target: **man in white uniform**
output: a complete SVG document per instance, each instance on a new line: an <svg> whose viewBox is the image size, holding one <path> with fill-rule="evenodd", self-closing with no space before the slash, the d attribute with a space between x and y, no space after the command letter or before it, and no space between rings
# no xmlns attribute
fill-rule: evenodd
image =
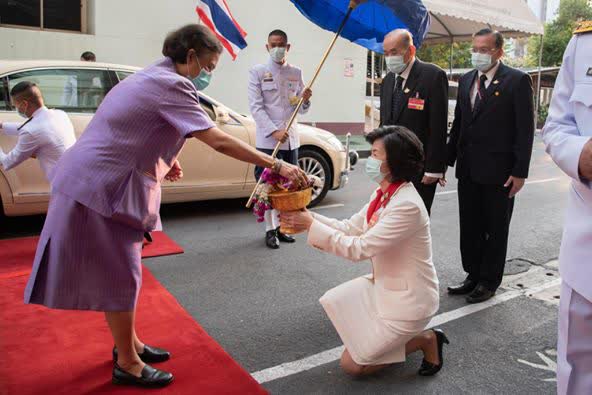
<svg viewBox="0 0 592 395"><path fill-rule="evenodd" d="M563 282L561 292L559 313L558 354L558 366L557 370L558 394L592 394L592 190L592 21L580 23L566 50L561 69L557 78L546 124L543 130L543 136L548 152L559 167L572 178L560 254L560 272Z"/></svg>
<svg viewBox="0 0 592 395"><path fill-rule="evenodd" d="M37 158L49 182L53 168L66 150L74 144L76 140L72 123L66 113L60 110L49 110L44 104L42 95L35 83L24 81L14 86L11 92L12 103L21 116L29 119L23 123L4 122L0 124L0 128L7 135L19 136L16 145L9 153L4 153L0 147L0 163L4 170L9 170L30 158Z"/></svg>
<svg viewBox="0 0 592 395"><path fill-rule="evenodd" d="M249 72L248 98L251 113L256 123L256 149L271 155L277 142L282 142L277 158L294 165L298 164L298 150L300 143L297 131L293 129L286 130L286 126L298 103L301 96L305 99L299 113L304 114L309 110L312 93L310 89L305 89L301 70L290 64L286 60L290 47L286 33L280 30L274 30L269 35L266 47L270 55L269 61L265 64L255 65ZM280 223L276 210L266 211L265 219L266 229L266 245L272 249L278 249L280 241L290 243L296 241L292 237L279 232ZM264 169L256 167L255 174L256 178L260 177Z"/></svg>

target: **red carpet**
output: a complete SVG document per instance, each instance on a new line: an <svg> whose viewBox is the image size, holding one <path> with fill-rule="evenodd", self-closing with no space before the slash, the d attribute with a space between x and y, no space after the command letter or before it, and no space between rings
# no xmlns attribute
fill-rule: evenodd
<svg viewBox="0 0 592 395"><path fill-rule="evenodd" d="M31 272L31 267L34 259L38 238L39 237L28 237L0 240L0 280L2 279L27 275ZM152 232L153 242L145 244L142 254L142 258L148 258L176 254L180 254L185 251L163 232Z"/></svg>
<svg viewBox="0 0 592 395"><path fill-rule="evenodd" d="M24 272L30 267L34 252L34 241L30 238L0 241L0 275L5 274L0 279L0 395L65 394L134 394L147 393L147 389L115 386L110 383L112 365L111 356L112 341L102 313L93 312L49 310L41 306L23 304L23 293L28 275L10 276L6 274ZM172 354L172 360L154 366L173 372L176 380L168 387L150 392L161 394L266 394L265 390L224 351L192 318L144 266L143 286L138 305L137 330L140 337L150 344L168 349Z"/></svg>

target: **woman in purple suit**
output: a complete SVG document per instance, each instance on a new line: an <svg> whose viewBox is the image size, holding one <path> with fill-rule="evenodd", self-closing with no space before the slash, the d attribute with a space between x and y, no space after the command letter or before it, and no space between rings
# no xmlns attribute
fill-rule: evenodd
<svg viewBox="0 0 592 395"><path fill-rule="evenodd" d="M141 250L144 232L153 230L158 220L162 179L176 181L183 175L177 157L187 138L194 137L223 154L273 170L293 180L306 183L306 175L297 167L282 163L219 130L200 106L197 90L206 87L222 51L222 46L210 31L200 25L188 25L170 34L163 44L163 59L121 82L107 95L82 137L62 158L55 168L50 206L37 250L32 273L25 291L25 302L40 304L56 309L104 311L116 346L113 350L114 364L112 379L114 383L147 386L164 386L172 381L173 375L145 364L166 361L170 356L167 351L146 345L137 336L134 329L136 303L141 284Z"/></svg>

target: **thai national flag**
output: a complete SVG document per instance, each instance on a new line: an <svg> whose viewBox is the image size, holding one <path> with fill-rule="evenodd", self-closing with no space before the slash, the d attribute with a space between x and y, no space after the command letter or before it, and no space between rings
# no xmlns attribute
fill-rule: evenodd
<svg viewBox="0 0 592 395"><path fill-rule="evenodd" d="M247 44L244 38L247 34L236 21L232 15L230 9L227 4L226 0L201 0L196 9L200 19L207 27L213 31L222 44L228 51L234 60L239 52L247 46Z"/></svg>

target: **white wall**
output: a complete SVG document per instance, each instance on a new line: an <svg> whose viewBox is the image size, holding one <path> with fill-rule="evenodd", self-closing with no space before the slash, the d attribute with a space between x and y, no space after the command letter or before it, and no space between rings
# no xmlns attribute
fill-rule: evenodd
<svg viewBox="0 0 592 395"><path fill-rule="evenodd" d="M0 59L61 59L76 60L83 51L90 50L96 53L99 61L141 66L146 66L160 57L161 46L166 33L186 23L194 23L198 20L195 12L196 0L176 0L172 3L159 0L89 0L89 34L83 34L37 31L9 28L0 28ZM212 85L206 92L239 112L248 112L247 91L248 70L253 64L267 62L268 56L264 47L269 32L278 27L288 33L292 47L288 60L303 69L306 82L312 75L333 35L317 27L303 17L289 0L227 0L236 19L248 33L247 40L249 45L234 63L228 54L224 54L214 75ZM364 106L366 70L366 50L340 38L314 87L313 107L307 116L301 117L301 121L318 122L364 122ZM354 63L354 77L344 77L344 58L351 58Z"/></svg>

